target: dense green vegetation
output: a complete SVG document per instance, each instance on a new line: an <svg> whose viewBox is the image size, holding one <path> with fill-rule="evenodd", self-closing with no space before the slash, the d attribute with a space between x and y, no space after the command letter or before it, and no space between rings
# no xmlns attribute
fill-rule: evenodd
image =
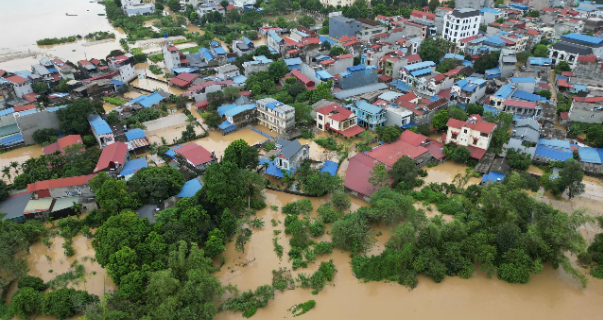
<svg viewBox="0 0 603 320"><path fill-rule="evenodd" d="M115 34L111 32L100 31L96 32L90 33L83 37L87 40L91 40L96 41L107 39L115 39Z"/></svg>
<svg viewBox="0 0 603 320"><path fill-rule="evenodd" d="M80 36L68 36L70 37L54 38L46 38L39 40L36 41L37 45L52 45L73 42L82 37Z"/></svg>

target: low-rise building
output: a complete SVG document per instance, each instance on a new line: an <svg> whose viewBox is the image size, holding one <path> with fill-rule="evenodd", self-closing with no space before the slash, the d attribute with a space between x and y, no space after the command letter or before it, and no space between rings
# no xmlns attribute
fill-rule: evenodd
<svg viewBox="0 0 603 320"><path fill-rule="evenodd" d="M452 118L448 120L447 125L448 127L445 140L446 144L450 143L454 143L459 146L467 147L471 153L472 158L479 160L484 156L489 146L492 137L492 133L496 127L496 124L484 121L479 115L471 115L467 121L463 121Z"/></svg>
<svg viewBox="0 0 603 320"><path fill-rule="evenodd" d="M96 173L103 171L110 171L119 174L123 168L124 164L129 160L129 156L128 147L126 143L120 142L116 142L104 147L101 155L93 172Z"/></svg>
<svg viewBox="0 0 603 320"><path fill-rule="evenodd" d="M192 74L187 72L183 72L174 77L169 79L169 82L175 86L184 89L188 88L193 82L194 80L198 78L198 75Z"/></svg>
<svg viewBox="0 0 603 320"><path fill-rule="evenodd" d="M483 79L479 79L474 77L468 77L457 82L452 85L451 92L451 97L461 103L466 105L470 103L475 103L481 99L485 95L486 85L487 81Z"/></svg>
<svg viewBox="0 0 603 320"><path fill-rule="evenodd" d="M53 154L56 152L60 152L61 154L65 154L65 148L75 145L83 145L82 139L80 135L69 135L64 137L60 138L56 142L43 147L43 151L45 155Z"/></svg>
<svg viewBox="0 0 603 320"><path fill-rule="evenodd" d="M295 127L295 109L292 107L272 98L264 98L256 102L257 111L259 124L266 126L271 130L279 134L287 132Z"/></svg>
<svg viewBox="0 0 603 320"><path fill-rule="evenodd" d="M12 85L13 90L16 97L22 97L25 95L33 92L32 84L29 80L18 75L15 75L4 79Z"/></svg>
<svg viewBox="0 0 603 320"><path fill-rule="evenodd" d="M90 114L87 119L90 124L93 135L97 141L100 147L103 148L114 143L115 141L111 128L106 121L102 119L98 114Z"/></svg>
<svg viewBox="0 0 603 320"><path fill-rule="evenodd" d="M226 134L234 131L238 128L243 128L249 125L254 125L257 121L256 104L247 104L238 106L236 105L231 107L224 111L222 116L224 120L219 126L223 134Z"/></svg>
<svg viewBox="0 0 603 320"><path fill-rule="evenodd" d="M348 138L355 136L365 131L364 129L358 126L357 117L355 113L336 104L332 104L316 110L316 125L319 130L324 131L332 131L340 134Z"/></svg>
<svg viewBox="0 0 603 320"><path fill-rule="evenodd" d="M369 181L374 168L379 162L365 154L360 152L359 152L349 160L348 172L352 172L355 174L346 174L344 184L345 190L353 196L357 197L366 201L370 201L370 196L380 188L372 185ZM390 185L394 181L388 177ZM391 167L386 166L386 170L391 170Z"/></svg>
<svg viewBox="0 0 603 320"><path fill-rule="evenodd" d="M372 105L365 101L361 100L354 103L346 107L356 114L358 121L358 125L364 128L367 128L371 130L375 130L376 128L385 124L386 120L386 114L385 110L379 107Z"/></svg>
<svg viewBox="0 0 603 320"><path fill-rule="evenodd" d="M378 75L377 68L372 66L365 67L364 65L358 65L356 66L348 67L346 72L340 73L338 82L338 86L343 90L351 89L375 83L377 82Z"/></svg>
<svg viewBox="0 0 603 320"><path fill-rule="evenodd" d="M170 149L166 154L181 166L185 166L192 170L205 170L209 166L216 160L215 155L204 148L194 143L188 143L190 144L183 145Z"/></svg>
<svg viewBox="0 0 603 320"><path fill-rule="evenodd" d="M133 57L131 54L127 53L128 54L117 56L107 58L108 67L110 71L114 71L118 70L119 72L118 80L122 81L126 83L135 77L136 77L136 73L133 66L134 65L133 61Z"/></svg>
<svg viewBox="0 0 603 320"><path fill-rule="evenodd" d="M59 198L68 197L76 195L88 195L92 193L88 184L88 182L97 174L91 174L89 175L55 179L35 182L27 185L27 192L32 193L32 199L55 198Z"/></svg>
<svg viewBox="0 0 603 320"><path fill-rule="evenodd" d="M297 140L290 141L279 138L276 142L275 148L277 149L270 152L265 156L276 155L274 162L270 162L267 158L260 159L261 162L267 162L270 164L263 173L277 177L282 178L283 174L281 170L284 170L290 174L293 174L301 165L304 160L309 159L309 144L303 145Z"/></svg>
<svg viewBox="0 0 603 320"><path fill-rule="evenodd" d="M579 102L574 99L570 108L569 113L569 118L570 122L577 122L597 124L603 124L603 103L601 102L596 103L586 102Z"/></svg>
<svg viewBox="0 0 603 320"><path fill-rule="evenodd" d="M415 137L411 137L407 133L404 140L402 137L395 141L390 143L385 143L367 152L366 155L373 159L382 163L389 167L392 167L398 159L407 156L412 159L415 163L416 168L421 168L431 162L433 158L428 149L423 146L428 141L421 141L416 145L412 143ZM411 141L410 141L405 138L411 138Z"/></svg>
<svg viewBox="0 0 603 320"><path fill-rule="evenodd" d="M363 26L362 22L358 21L354 19L346 18L342 16L329 17L329 36L336 39L339 39L344 36L350 37L355 36L357 32L361 30Z"/></svg>
<svg viewBox="0 0 603 320"><path fill-rule="evenodd" d="M565 161L569 159L573 158L573 150L571 149L570 142L566 140L550 139L543 138L539 139L533 159L534 162L538 164L547 164L551 161Z"/></svg>
<svg viewBox="0 0 603 320"><path fill-rule="evenodd" d="M269 65L274 61L263 56L254 56L252 61L248 61L243 63L244 73L244 75L248 77L249 75L263 71L268 71L268 69Z"/></svg>

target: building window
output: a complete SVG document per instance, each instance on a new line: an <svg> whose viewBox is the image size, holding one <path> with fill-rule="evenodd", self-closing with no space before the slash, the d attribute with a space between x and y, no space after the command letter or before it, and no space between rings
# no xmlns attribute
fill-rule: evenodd
<svg viewBox="0 0 603 320"><path fill-rule="evenodd" d="M318 119L322 121L323 120L323 116L321 114L320 116L319 114Z"/></svg>
<svg viewBox="0 0 603 320"><path fill-rule="evenodd" d="M463 132L465 134L467 134L467 129L464 129Z"/></svg>
<svg viewBox="0 0 603 320"><path fill-rule="evenodd" d="M458 134L456 133L452 133L451 138L454 140L456 140L458 136Z"/></svg>
<svg viewBox="0 0 603 320"><path fill-rule="evenodd" d="M480 135L482 137L488 137L488 134L483 132L481 132Z"/></svg>

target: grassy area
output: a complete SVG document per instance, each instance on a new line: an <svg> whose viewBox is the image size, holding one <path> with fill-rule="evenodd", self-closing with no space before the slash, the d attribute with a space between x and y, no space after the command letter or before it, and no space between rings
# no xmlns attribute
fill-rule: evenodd
<svg viewBox="0 0 603 320"><path fill-rule="evenodd" d="M111 104L118 106L125 104L126 102L118 98L110 97L103 97L103 100Z"/></svg>
<svg viewBox="0 0 603 320"><path fill-rule="evenodd" d="M196 53L200 50L199 49L203 48L203 46L194 46L196 47L192 47L184 49L180 49L181 52L184 53Z"/></svg>
<svg viewBox="0 0 603 320"><path fill-rule="evenodd" d="M163 72L162 70L159 66L155 65L151 65L150 64L149 69L152 73L156 75L164 73Z"/></svg>
<svg viewBox="0 0 603 320"><path fill-rule="evenodd" d="M163 54L152 54L154 55L149 55L148 58L150 60L154 63L156 63L160 61L164 60Z"/></svg>

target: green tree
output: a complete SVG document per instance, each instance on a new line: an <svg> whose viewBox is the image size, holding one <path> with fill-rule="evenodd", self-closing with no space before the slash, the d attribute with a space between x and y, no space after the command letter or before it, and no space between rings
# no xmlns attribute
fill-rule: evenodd
<svg viewBox="0 0 603 320"><path fill-rule="evenodd" d="M400 136L401 132L400 132L399 128L392 126L385 126L383 127L378 127L377 129L377 133L380 140L386 143L390 143L398 140Z"/></svg>
<svg viewBox="0 0 603 320"><path fill-rule="evenodd" d="M500 51L495 51L493 52L485 53L479 56L479 57L474 63L474 69L477 73L481 73L482 74L487 70L496 67L498 64L499 57L500 55Z"/></svg>
<svg viewBox="0 0 603 320"><path fill-rule="evenodd" d="M529 154L524 153L510 147L507 151L507 160L510 167L515 169L524 171L528 169L531 164L531 158Z"/></svg>
<svg viewBox="0 0 603 320"><path fill-rule="evenodd" d="M309 16L305 15L302 15L298 17L297 22L301 25L307 28L309 28L316 23L315 19Z"/></svg>
<svg viewBox="0 0 603 320"><path fill-rule="evenodd" d="M413 205L413 199L409 196L403 195L389 188L382 188L371 195L370 204L371 202L371 208L368 212L368 216L369 220L388 225L393 225L402 221L408 215L412 216L416 210Z"/></svg>
<svg viewBox="0 0 603 320"><path fill-rule="evenodd" d="M207 126L211 128L216 128L221 122L222 124L222 119L220 115L219 115L217 111L210 111L208 114L208 115L204 122Z"/></svg>
<svg viewBox="0 0 603 320"><path fill-rule="evenodd" d="M455 59L445 59L437 66L436 71L441 73L445 73L453 69L457 66L457 60ZM436 0L431 0L434 1L438 1Z"/></svg>
<svg viewBox="0 0 603 320"><path fill-rule="evenodd" d="M439 0L430 0L428 5L431 12L435 12L435 10L440 4Z"/></svg>
<svg viewBox="0 0 603 320"><path fill-rule="evenodd" d="M359 9L355 6L353 5L349 7L348 10L343 13L344 16L348 18L355 19L361 17L361 13Z"/></svg>
<svg viewBox="0 0 603 320"><path fill-rule="evenodd" d="M463 121L465 121L469 118L467 114L461 107L457 105L453 105L448 108L448 113L449 117L455 119Z"/></svg>
<svg viewBox="0 0 603 320"><path fill-rule="evenodd" d="M286 64L283 60L278 60L280 61L275 62L269 65L268 72L271 78L275 81L277 81L284 77L286 74L290 72L290 71Z"/></svg>
<svg viewBox="0 0 603 320"><path fill-rule="evenodd" d="M565 61L561 61L557 63L555 67L555 72L558 74L560 74L565 71L571 71L571 68L569 64Z"/></svg>
<svg viewBox="0 0 603 320"><path fill-rule="evenodd" d="M121 278L132 272L138 271L140 262L137 254L135 250L127 246L123 246L117 251L109 256L109 262L106 266L107 272L111 278L115 281L116 284L121 285Z"/></svg>
<svg viewBox="0 0 603 320"><path fill-rule="evenodd" d="M329 55L332 56L332 57L341 55L346 53L347 52L346 49L341 46L337 45L338 46L332 46L329 51Z"/></svg>
<svg viewBox="0 0 603 320"><path fill-rule="evenodd" d="M369 183L378 188L382 188L387 187L390 183L388 177L388 172L386 167L384 163L379 163L373 167L370 178L369 179Z"/></svg>
<svg viewBox="0 0 603 320"><path fill-rule="evenodd" d="M528 17L540 17L540 12L537 10L530 10L527 14Z"/></svg>
<svg viewBox="0 0 603 320"><path fill-rule="evenodd" d="M108 210L114 212L119 212L125 209L135 209L139 207L139 201L136 193L129 193L125 183L123 180L107 179L98 190L96 188L96 200L102 209Z"/></svg>
<svg viewBox="0 0 603 320"><path fill-rule="evenodd" d="M40 95L45 93L48 89L47 85L43 82L34 82L32 86L35 93Z"/></svg>
<svg viewBox="0 0 603 320"><path fill-rule="evenodd" d="M551 99L552 95L551 91L547 90L539 90L536 94L540 96L544 97L549 100Z"/></svg>
<svg viewBox="0 0 603 320"><path fill-rule="evenodd" d="M447 123L450 118L449 113L448 115L448 110L442 110L435 114L432 120L432 125L435 129L439 130L443 130L447 128Z"/></svg>
<svg viewBox="0 0 603 320"><path fill-rule="evenodd" d="M68 80L66 79L61 79L59 82L59 83L55 88L57 92L61 92L64 93L68 92L68 88L67 84Z"/></svg>
<svg viewBox="0 0 603 320"><path fill-rule="evenodd" d="M135 173L128 182L128 191L137 195L143 203L159 203L179 193L185 181L183 174L176 169L168 166L163 167L151 167L143 168Z"/></svg>
<svg viewBox="0 0 603 320"><path fill-rule="evenodd" d="M463 146L459 146L461 147L456 148L450 156L451 160L461 163L466 163L470 156L471 152L465 147Z"/></svg>
<svg viewBox="0 0 603 320"><path fill-rule="evenodd" d="M317 171L312 171L305 179L302 188L303 192L312 195L321 195L334 192L343 189L343 179L338 175L332 175L328 173L321 173Z"/></svg>
<svg viewBox="0 0 603 320"><path fill-rule="evenodd" d="M565 163L565 167L560 170L559 174L561 181L561 190L567 190L568 196L571 199L578 195L584 193L585 187L584 183L581 182L584 176L584 172L582 171L580 163L572 159L568 159Z"/></svg>
<svg viewBox="0 0 603 320"><path fill-rule="evenodd" d="M41 278L28 275L27 275L25 276L24 276L18 280L18 287L19 289L24 288L32 288L37 291L42 291L47 290L48 286Z"/></svg>
<svg viewBox="0 0 603 320"><path fill-rule="evenodd" d="M389 177L394 180L394 186L402 185L404 189L411 189L415 187L416 181L418 174L414 161L408 156L403 156L396 161L392 167L388 172Z"/></svg>
<svg viewBox="0 0 603 320"><path fill-rule="evenodd" d="M370 229L366 216L366 212L363 210L351 213L345 216L343 220L339 220L333 223L331 230L332 241L334 246L341 249L354 252L366 252L370 247L374 241L374 236Z"/></svg>
<svg viewBox="0 0 603 320"><path fill-rule="evenodd" d="M343 211L349 209L351 206L351 201L348 195L341 191L337 191L339 192L334 192L331 197L331 201L333 208L339 211Z"/></svg>
<svg viewBox="0 0 603 320"><path fill-rule="evenodd" d="M535 57L548 57L548 46L541 44L539 44L534 47L533 52Z"/></svg>
<svg viewBox="0 0 603 320"><path fill-rule="evenodd" d="M452 0L448 2L448 8L454 9L455 7L455 2L456 1Z"/></svg>
<svg viewBox="0 0 603 320"><path fill-rule="evenodd" d="M33 314L37 314L41 312L40 306L42 299L42 294L38 291L33 288L29 287L24 287L26 288L21 288L13 295L11 305L13 308L14 313L24 319L29 319L29 315Z"/></svg>
<svg viewBox="0 0 603 320"><path fill-rule="evenodd" d="M77 290L70 288L62 288L44 294L41 305L44 315L54 316L58 319L65 319L73 316L84 309L85 305L93 301L98 299L96 296L90 295L86 292Z"/></svg>
<svg viewBox="0 0 603 320"><path fill-rule="evenodd" d="M484 110L483 105L474 103L469 103L467 106L466 110L466 114L469 115L474 115L476 114L481 116L482 115L483 115Z"/></svg>
<svg viewBox="0 0 603 320"><path fill-rule="evenodd" d="M57 116L59 120L60 131L67 133L85 134L89 129L89 124L87 119L89 115L94 113L94 108L89 99L77 99L65 108L59 109L57 112Z"/></svg>
<svg viewBox="0 0 603 320"><path fill-rule="evenodd" d="M451 48L453 44L442 38L438 38L434 40L432 37L428 37L421 45L418 53L423 61L438 61L442 58L449 48Z"/></svg>
<svg viewBox="0 0 603 320"><path fill-rule="evenodd" d="M205 243L205 247L204 250L207 256L213 258L217 256L226 250L225 241L226 237L225 233L221 230L216 228L209 233L208 239Z"/></svg>
<svg viewBox="0 0 603 320"><path fill-rule="evenodd" d="M230 162L234 164L238 167L242 169L247 169L252 170L257 168L259 164L259 149L249 146L247 142L243 139L239 139L234 141L226 148L224 153L223 162Z"/></svg>
<svg viewBox="0 0 603 320"><path fill-rule="evenodd" d="M181 7L180 2L177 0L168 0L166 3L166 4L170 9L172 12L176 12L180 11Z"/></svg>
<svg viewBox="0 0 603 320"><path fill-rule="evenodd" d="M4 180L0 180L0 201L2 201L6 200L9 196L9 191L8 186L7 186L5 181Z"/></svg>

